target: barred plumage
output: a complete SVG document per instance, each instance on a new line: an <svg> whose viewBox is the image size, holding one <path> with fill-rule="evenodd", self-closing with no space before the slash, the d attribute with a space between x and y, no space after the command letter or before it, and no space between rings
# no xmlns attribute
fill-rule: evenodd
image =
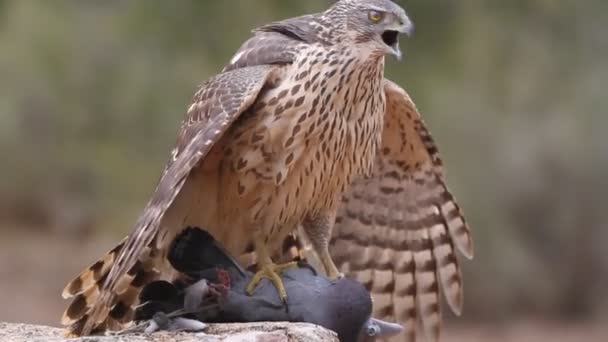
<svg viewBox="0 0 608 342"><path fill-rule="evenodd" d="M272 257L285 253L293 257L307 256L318 261L317 266L332 278L341 271L359 278L372 290L376 314L407 323L407 332L414 338L416 317L421 316L427 336L435 340L439 335L439 294L442 289L451 308L459 314L462 307L462 281L454 247L472 257L472 246L468 230L459 208L446 187L436 146L406 92L383 77L385 54L400 56L398 33L408 33L413 28L404 10L389 0L341 0L325 12L284 20L261 27L237 52L221 73L202 84L187 112L174 149L152 197L127 239L66 286L63 296L75 298L61 320L76 335L118 328L130 321L140 288L153 279L171 280L182 276L170 267L165 257L170 243L179 232L189 226L204 227L232 254L256 263L264 276L276 275ZM275 284L281 295L280 282Z"/></svg>
<svg viewBox="0 0 608 342"><path fill-rule="evenodd" d="M443 292L450 307L458 315L462 312L463 297L461 272L454 248L458 248L468 259L473 257L473 248L470 233L461 211L445 184L441 160L438 151L415 106L405 91L392 82L387 80L384 85L387 96L387 109L382 146L377 157L373 177L354 182L344 197L334 231L331 247L332 255L341 271L358 279L367 285L374 299L374 313L381 318L392 319L406 323L408 340L415 340L417 317L421 319L427 336L433 340L439 339L441 313L440 308L440 292Z"/></svg>

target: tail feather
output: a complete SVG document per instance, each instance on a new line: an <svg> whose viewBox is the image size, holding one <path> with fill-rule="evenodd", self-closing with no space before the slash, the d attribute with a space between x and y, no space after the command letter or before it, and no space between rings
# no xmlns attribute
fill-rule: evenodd
<svg viewBox="0 0 608 342"><path fill-rule="evenodd" d="M80 273L81 274L68 283L64 289L62 295L64 299L72 298L81 294L100 283L103 283L119 253L123 247L126 241L126 237L115 247L111 250L102 258Z"/></svg>
<svg viewBox="0 0 608 342"><path fill-rule="evenodd" d="M63 298L73 298L72 302L65 311L60 324L68 326L67 336L80 336L85 323L89 318L93 305L98 299L100 291L126 240L125 238L121 243L111 250L105 256L85 270L65 287L63 294ZM151 248L147 248L141 255L139 261L119 280L115 289L116 298L109 307L103 308L98 320L94 325L93 333L109 330L118 330L133 319L134 313L134 308L138 303L140 290L147 284L159 278L160 272L155 268L154 254Z"/></svg>
<svg viewBox="0 0 608 342"><path fill-rule="evenodd" d="M61 325L71 325L83 318L87 314L87 310L96 300L99 294L99 288L96 286L92 286L84 292L76 296L64 313L61 320Z"/></svg>

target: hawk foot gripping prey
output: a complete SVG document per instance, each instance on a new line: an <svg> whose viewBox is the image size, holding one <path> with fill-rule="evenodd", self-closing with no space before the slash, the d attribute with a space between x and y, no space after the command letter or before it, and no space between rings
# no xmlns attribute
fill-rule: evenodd
<svg viewBox="0 0 608 342"><path fill-rule="evenodd" d="M278 293L281 300L285 303L287 300L287 293L284 285L281 279L280 275L284 272L289 269L298 267L298 262L291 262L283 264L276 264L271 262L261 265L259 265L259 269L254 275L248 284L246 291L249 295L253 294L256 288L263 279L269 279L276 289Z"/></svg>
<svg viewBox="0 0 608 342"><path fill-rule="evenodd" d="M242 269L208 232L197 228L188 228L176 238L169 252L171 265L177 270L189 276L186 280L173 282L157 281L146 285L140 295L141 305L135 310L135 321L139 323L125 332L143 332L150 333L158 330L179 331L200 331L206 328L205 322L223 323L272 321L277 322L302 322L315 324L336 331L341 342L371 342L398 334L404 329L401 325L371 318L372 304L369 292L357 281L350 279L332 281L321 275L303 261L296 267L288 269L280 276L290 294L288 303L282 303L274 288L261 285L253 295L246 294L246 285L255 274Z"/></svg>
<svg viewBox="0 0 608 342"><path fill-rule="evenodd" d="M293 271L270 261L291 261L292 247L287 247L285 236L301 242L295 249L328 277L337 278L341 272L363 284L372 295L374 317L394 320L407 327L398 340L414 341L422 330L430 341L440 340L442 293L453 312L460 315L463 305L463 284L458 252L468 258L474 257L470 230L454 195L449 191L439 151L415 104L405 90L385 77L385 56L402 57L398 34L410 34L413 26L405 11L391 0L338 0L326 11L271 23L256 29L221 72L204 82L196 93L180 129L177 142L150 199L127 238L68 284L62 295L73 300L61 319L74 335L86 335L107 330L118 330L132 322L142 288L155 281L177 281L185 276L169 264L171 242L188 227L204 227L228 252L247 266L256 261L262 270L247 290L252 290L260 279L269 277L283 298L289 293L289 304L295 299L286 280ZM206 262L200 253L182 259L195 268ZM250 298L274 288L261 284ZM352 293L335 292L336 297Z"/></svg>

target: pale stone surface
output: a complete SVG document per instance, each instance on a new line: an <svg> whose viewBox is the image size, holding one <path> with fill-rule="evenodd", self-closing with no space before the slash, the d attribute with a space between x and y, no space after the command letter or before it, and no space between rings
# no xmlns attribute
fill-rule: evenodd
<svg viewBox="0 0 608 342"><path fill-rule="evenodd" d="M72 339L65 339L62 334L62 329L42 326L22 324L0 323L0 341L23 342L122 342L167 342L171 341L180 342L283 342L298 342L319 341L338 342L336 334L318 326L302 323L264 322L260 323L234 324L212 324L202 333L176 333L160 332L149 335L139 334L131 334L87 337Z"/></svg>

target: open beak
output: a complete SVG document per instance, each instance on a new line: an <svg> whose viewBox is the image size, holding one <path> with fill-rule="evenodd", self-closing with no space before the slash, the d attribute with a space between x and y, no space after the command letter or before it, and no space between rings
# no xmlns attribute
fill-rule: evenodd
<svg viewBox="0 0 608 342"><path fill-rule="evenodd" d="M386 44L388 49L388 53L393 55L400 61L402 60L403 54L400 48L399 43L399 35L403 33L408 36L412 35L414 27L412 23L408 17L405 14L399 18L399 24L394 26L394 28L390 28L382 33L382 41Z"/></svg>

